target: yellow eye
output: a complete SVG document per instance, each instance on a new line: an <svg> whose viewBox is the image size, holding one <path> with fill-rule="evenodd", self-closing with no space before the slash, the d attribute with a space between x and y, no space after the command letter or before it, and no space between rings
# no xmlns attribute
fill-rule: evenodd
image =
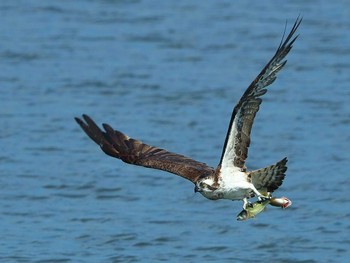
<svg viewBox="0 0 350 263"><path fill-rule="evenodd" d="M200 188L205 189L203 188L207 188L207 184L203 182L200 183Z"/></svg>

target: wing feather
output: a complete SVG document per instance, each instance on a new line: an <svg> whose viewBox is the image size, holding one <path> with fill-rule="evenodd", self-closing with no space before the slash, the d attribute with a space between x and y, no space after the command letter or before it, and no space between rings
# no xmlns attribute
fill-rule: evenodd
<svg viewBox="0 0 350 263"><path fill-rule="evenodd" d="M122 160L127 163L150 168L162 170L178 175L195 183L199 178L214 174L214 169L205 164L179 154L173 153L163 149L145 144L138 140L133 139L119 131L115 130L107 124L103 124L104 131L102 131L90 117L84 114L83 119L75 118L76 121L85 132L94 142L100 146L103 151L108 155Z"/></svg>
<svg viewBox="0 0 350 263"><path fill-rule="evenodd" d="M303 19L298 17L286 39L282 38L281 42L276 52L272 58L246 90L242 97L233 110L221 157L220 164L219 164L222 168L227 167L233 167L238 170L244 171L246 170L245 163L248 153L248 148L250 144L250 135L255 116L259 109L262 100L260 97L264 95L267 91L266 87L274 82L277 76L277 73L283 68L287 61L284 59L291 49L293 44L299 35L293 36Z"/></svg>

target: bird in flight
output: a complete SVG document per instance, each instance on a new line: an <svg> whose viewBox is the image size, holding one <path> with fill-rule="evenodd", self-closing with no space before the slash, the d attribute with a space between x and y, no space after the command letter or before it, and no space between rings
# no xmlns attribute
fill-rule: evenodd
<svg viewBox="0 0 350 263"><path fill-rule="evenodd" d="M302 20L298 17L288 35L284 39L284 34L276 52L272 58L249 86L233 110L219 164L216 168L211 167L206 164L176 153L170 152L164 149L148 145L138 140L132 138L106 124L102 125L104 130L98 127L94 121L87 115L83 114L82 119L74 118L87 135L99 146L105 154L119 159L126 163L165 171L175 174L191 181L194 185L194 191L200 193L205 197L211 200L225 199L234 200L242 200L244 210L250 203L248 198L257 197L261 202L267 199L269 193L273 192L281 186L285 177L287 157L274 164L258 170L248 171L245 164L250 143L250 135L254 119L262 101L261 97L267 92L267 87L275 81L278 72L283 68L286 63L285 57L290 51L298 35L294 36Z"/></svg>

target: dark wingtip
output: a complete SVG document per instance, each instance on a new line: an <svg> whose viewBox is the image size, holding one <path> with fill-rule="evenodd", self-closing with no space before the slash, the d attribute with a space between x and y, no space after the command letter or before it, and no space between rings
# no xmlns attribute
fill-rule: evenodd
<svg viewBox="0 0 350 263"><path fill-rule="evenodd" d="M89 137L91 139L97 144L100 145L101 141L104 139L103 134L103 133L99 127L97 125L88 115L84 114L82 114L82 118L84 119L81 119L77 117L74 118L77 123L79 124L82 129Z"/></svg>
<svg viewBox="0 0 350 263"><path fill-rule="evenodd" d="M85 129L87 126L87 125L83 120L78 117L74 117L75 120L81 128L85 131Z"/></svg>
<svg viewBox="0 0 350 263"><path fill-rule="evenodd" d="M108 124L107 123L103 123L102 125L104 129L107 133L113 134L114 133L114 129Z"/></svg>
<svg viewBox="0 0 350 263"><path fill-rule="evenodd" d="M76 117L74 117L75 120L80 126L83 122L80 118Z"/></svg>
<svg viewBox="0 0 350 263"><path fill-rule="evenodd" d="M278 48L276 54L281 50L288 46L291 48L293 44L299 36L299 34L295 36L292 38L294 34L297 30L303 19L304 18L299 16L301 15L299 14L291 30L285 39L287 27L288 22L286 21L283 35Z"/></svg>
<svg viewBox="0 0 350 263"><path fill-rule="evenodd" d="M86 114L82 114L82 115L82 119L80 118L78 117L74 117L75 121L79 123L83 122L83 120L81 120L83 119L86 121L91 121L92 119Z"/></svg>
<svg viewBox="0 0 350 263"><path fill-rule="evenodd" d="M82 114L83 119L88 123L91 122L95 123L94 122L94 120L93 122L90 116L86 114Z"/></svg>

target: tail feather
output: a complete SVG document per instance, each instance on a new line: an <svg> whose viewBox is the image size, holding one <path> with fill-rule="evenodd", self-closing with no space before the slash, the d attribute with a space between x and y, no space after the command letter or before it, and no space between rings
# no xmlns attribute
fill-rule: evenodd
<svg viewBox="0 0 350 263"><path fill-rule="evenodd" d="M260 169L250 172L249 176L251 180L251 181L256 188L258 190L262 192L272 192L279 188L279 186L281 186L283 181L285 177L285 173L287 170L286 162L287 164L287 158L285 158L273 165Z"/></svg>

